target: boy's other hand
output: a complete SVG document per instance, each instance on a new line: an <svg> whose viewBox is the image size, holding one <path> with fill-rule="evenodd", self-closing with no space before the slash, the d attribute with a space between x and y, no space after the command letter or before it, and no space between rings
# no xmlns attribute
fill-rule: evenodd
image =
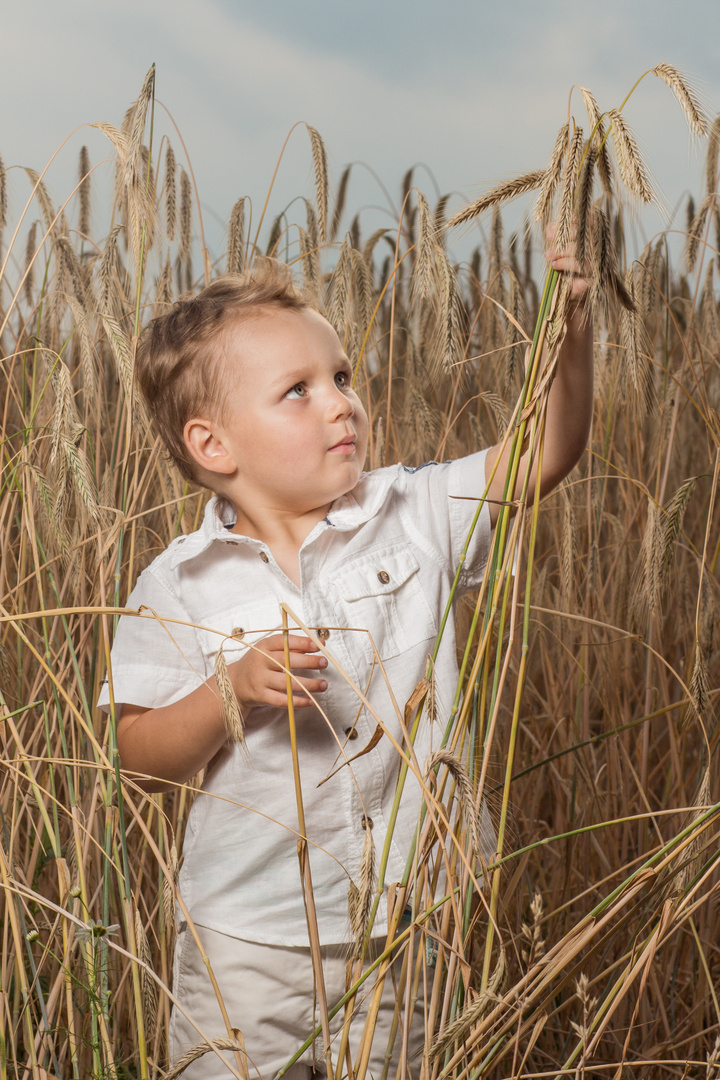
<svg viewBox="0 0 720 1080"><path fill-rule="evenodd" d="M260 705L269 705L282 708L287 707L287 694L284 634L278 633L261 640L240 660L230 665L228 670L241 707L249 708ZM307 637L291 634L288 638L291 671L296 672L309 669L321 670L327 667L327 660L316 644ZM327 682L322 678L293 677L293 706L299 709L313 704L309 694L321 693L327 689Z"/></svg>
<svg viewBox="0 0 720 1080"><path fill-rule="evenodd" d="M546 261L555 271L573 274L572 288L570 297L572 301L580 301L585 297L590 287L590 270L588 266L581 267L576 257L576 246L574 229L567 245L561 249L555 243L558 227L556 222L552 222L546 229L546 234L548 245L545 252Z"/></svg>

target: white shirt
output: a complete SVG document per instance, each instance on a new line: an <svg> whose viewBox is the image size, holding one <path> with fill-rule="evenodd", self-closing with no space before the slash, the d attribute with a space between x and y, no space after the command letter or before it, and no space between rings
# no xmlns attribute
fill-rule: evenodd
<svg viewBox="0 0 720 1080"><path fill-rule="evenodd" d="M181 620L193 626L130 616L121 617L111 657L115 702L156 708L182 699L213 674L217 649L222 647L229 664L243 656L247 646L282 626L282 601L309 627L327 630L326 647L399 743L403 742L395 708L378 665L373 666L370 632L400 711L425 672L467 534L485 486L485 451L460 460L411 470L399 465L363 474L354 490L337 501L300 547L300 589L282 572L264 543L228 531L235 519L233 506L216 496L209 501L200 530L178 538L142 573L128 601L128 608L149 607L161 619ZM179 887L195 923L250 941L290 946L309 944L297 855L298 822L286 708L255 707L245 720L249 762L238 746L228 743L210 771L189 815ZM377 723L342 674L330 662L322 675L329 685L314 707L296 712L300 768L314 894L322 944L341 943L348 935L347 893L351 878L358 885L366 815L371 818L378 859L383 848L400 759L388 736L318 788L319 783L369 742ZM414 747L421 768L440 742L456 690L457 672L453 618L447 624L435 666L437 718L433 725L424 715ZM418 818L421 788L409 772L391 847L386 883L400 881ZM490 546L490 515L484 505L470 544L460 583L462 592L479 585ZM386 921L384 896L375 924L380 934ZM107 709L109 694L104 685L98 704Z"/></svg>

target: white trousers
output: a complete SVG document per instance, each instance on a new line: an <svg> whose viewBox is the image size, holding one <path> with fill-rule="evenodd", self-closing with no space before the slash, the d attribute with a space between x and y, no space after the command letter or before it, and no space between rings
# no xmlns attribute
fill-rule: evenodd
<svg viewBox="0 0 720 1080"><path fill-rule="evenodd" d="M314 982L310 949L264 945L233 938L201 926L196 926L225 1004L231 1026L241 1029L245 1040L249 1079L271 1080L319 1024L319 1012L314 1001ZM205 965L191 933L184 926L178 936L174 965L174 994L199 1027L211 1038L226 1037L226 1027ZM380 1011L376 1023L367 1077L381 1080L395 1008L395 981L399 979L402 962L399 957L386 975ZM341 945L322 948L324 978L329 1009L345 994L348 947ZM425 1036L423 999L425 991L421 980L410 1025L406 1076L418 1080ZM197 1030L178 1008L173 1009L170 1026L171 1063L175 1063L189 1048L203 1041ZM183 1080L228 1080L233 1075L215 1052L206 1053L183 1072ZM354 1064L376 978L374 972L365 982L356 1000L349 1042ZM316 1072L326 1072L321 1036L285 1074L290 1080L308 1080ZM387 1076L394 1080L403 1047L405 1012L402 1006ZM344 1007L331 1022L333 1069L337 1068ZM237 1068L235 1055L229 1050L222 1053ZM429 994L433 971L427 972Z"/></svg>

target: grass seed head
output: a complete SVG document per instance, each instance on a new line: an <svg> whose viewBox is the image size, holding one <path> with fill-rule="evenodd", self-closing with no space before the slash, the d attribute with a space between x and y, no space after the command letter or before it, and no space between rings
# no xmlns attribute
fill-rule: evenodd
<svg viewBox="0 0 720 1080"><path fill-rule="evenodd" d="M239 274L244 269L245 247L245 206L246 198L242 197L234 204L230 219L228 230L227 272Z"/></svg>
<svg viewBox="0 0 720 1080"><path fill-rule="evenodd" d="M623 114L616 109L611 109L608 114L608 119L611 125L611 133L621 179L631 194L638 198L645 204L655 201L655 197L651 187L645 166L635 139L631 132Z"/></svg>
<svg viewBox="0 0 720 1080"><path fill-rule="evenodd" d="M708 196L717 192L718 184L718 157L720 153L720 113L714 120L710 127L706 157L706 193Z"/></svg>
<svg viewBox="0 0 720 1080"><path fill-rule="evenodd" d="M568 149L570 125L567 120L559 130L548 166L544 173L540 193L534 211L533 218L544 226L550 222L555 195L562 175L565 158Z"/></svg>
<svg viewBox="0 0 720 1080"><path fill-rule="evenodd" d="M216 655L214 670L216 682L221 698L226 729L229 738L238 745L247 753L245 738L244 720L229 674L226 660L222 648L219 648Z"/></svg>
<svg viewBox="0 0 720 1080"><path fill-rule="evenodd" d="M6 171L2 159L0 159L0 231L5 227L7 220L7 180Z"/></svg>
<svg viewBox="0 0 720 1080"><path fill-rule="evenodd" d="M168 241L174 241L177 219L177 191L176 176L177 168L175 156L172 146L168 141L165 158L165 231Z"/></svg>
<svg viewBox="0 0 720 1080"><path fill-rule="evenodd" d="M151 967L151 954L146 932L139 911L135 908L134 919L134 926L138 957L142 962L139 969L142 1011L145 1037L149 1040L153 1038L157 1022L158 1013L156 984L150 973L144 965Z"/></svg>
<svg viewBox="0 0 720 1080"><path fill-rule="evenodd" d="M306 125L311 142L315 180L318 229L320 242L325 244L327 237L327 220L329 187L328 180L328 174L327 157L324 143L320 135L314 127Z"/></svg>
<svg viewBox="0 0 720 1080"><path fill-rule="evenodd" d="M352 163L346 166L342 174L338 187L330 230L329 238L332 242L336 239L345 206L349 180L352 169Z"/></svg>
<svg viewBox="0 0 720 1080"><path fill-rule="evenodd" d="M528 192L535 190L541 185L545 176L545 169L523 174L498 186L452 217L448 223L448 228L470 221L492 207L501 204Z"/></svg>
<svg viewBox="0 0 720 1080"><path fill-rule="evenodd" d="M708 126L707 121L699 102L684 76L673 65L662 63L652 69L652 73L662 80L671 89L682 109L693 134L701 136L707 135Z"/></svg>
<svg viewBox="0 0 720 1080"><path fill-rule="evenodd" d="M192 187L190 178L181 166L180 185L179 241L178 257L183 262L189 257L191 245L192 233Z"/></svg>
<svg viewBox="0 0 720 1080"><path fill-rule="evenodd" d="M91 171L88 147L83 145L80 152L79 161L79 184L78 188L79 206L79 232L87 237L90 233L90 171Z"/></svg>

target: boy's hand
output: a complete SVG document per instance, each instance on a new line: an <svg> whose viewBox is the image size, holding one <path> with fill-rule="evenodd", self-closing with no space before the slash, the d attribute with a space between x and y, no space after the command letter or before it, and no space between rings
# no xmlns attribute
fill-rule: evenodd
<svg viewBox="0 0 720 1080"><path fill-rule="evenodd" d="M241 660L229 665L228 671L241 707L248 708L259 705L268 705L287 708L287 692L284 637L282 632L260 640ZM290 664L293 673L305 669L325 669L327 661L316 644L306 637L292 634L288 637ZM308 695L321 693L327 689L327 683L323 678L306 678L293 679L293 706L300 709L309 706L313 703ZM303 687L309 694L302 694Z"/></svg>
<svg viewBox="0 0 720 1080"><path fill-rule="evenodd" d="M558 229L557 223L553 222L546 228L546 234L548 246L545 252L546 261L555 271L573 274L572 288L570 297L571 301L580 301L585 297L590 287L590 272L587 266L581 267L576 257L575 231L573 230L569 242L564 248L560 249L554 244Z"/></svg>

